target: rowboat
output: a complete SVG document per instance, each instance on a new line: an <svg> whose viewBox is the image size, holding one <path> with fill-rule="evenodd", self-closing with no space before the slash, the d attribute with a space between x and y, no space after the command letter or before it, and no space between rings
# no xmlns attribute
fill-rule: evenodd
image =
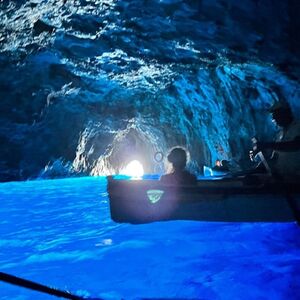
<svg viewBox="0 0 300 300"><path fill-rule="evenodd" d="M286 185L275 183L263 184L239 178L199 180L196 185L185 185L179 186L162 184L159 180L122 180L109 176L108 178L108 191L111 217L113 221L120 223L125 223L140 224L158 221L177 220L190 220L224 222L288 222L299 221L300 209L300 187L296 184Z"/></svg>

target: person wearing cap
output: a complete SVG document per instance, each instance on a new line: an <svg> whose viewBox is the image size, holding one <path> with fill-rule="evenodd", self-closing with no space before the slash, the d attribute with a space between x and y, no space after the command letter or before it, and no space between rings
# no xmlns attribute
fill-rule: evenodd
<svg viewBox="0 0 300 300"><path fill-rule="evenodd" d="M289 104L285 102L275 102L268 111L272 114L273 121L281 130L275 142L256 142L253 148L254 154L262 150L269 149L273 150L271 158L267 161L273 175L286 180L292 179L296 177L300 177L300 122L295 120Z"/></svg>
<svg viewBox="0 0 300 300"><path fill-rule="evenodd" d="M187 157L187 153L186 152L183 148L179 147L174 147L176 148L171 149L167 157L168 161L172 164L172 169L171 173L164 175L161 176L160 179L161 182L167 184L196 184L197 180L197 177L186 170Z"/></svg>

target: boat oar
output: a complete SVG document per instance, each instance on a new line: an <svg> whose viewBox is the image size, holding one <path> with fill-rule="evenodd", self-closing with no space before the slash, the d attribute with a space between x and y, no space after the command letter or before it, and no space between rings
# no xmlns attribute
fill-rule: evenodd
<svg viewBox="0 0 300 300"><path fill-rule="evenodd" d="M76 300L102 300L98 298L85 298L72 294L67 291L59 290L55 288L49 287L35 282L11 275L6 273L0 272L0 280L14 285L22 287L41 292L47 294L67 299Z"/></svg>

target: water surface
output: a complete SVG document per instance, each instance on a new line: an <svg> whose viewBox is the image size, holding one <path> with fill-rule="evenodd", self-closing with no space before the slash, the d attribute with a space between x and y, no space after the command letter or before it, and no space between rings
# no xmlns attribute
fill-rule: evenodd
<svg viewBox="0 0 300 300"><path fill-rule="evenodd" d="M299 299L300 291L300 230L295 223L278 224L216 223L186 221L160 222L142 225L116 224L110 218L105 178L97 177L82 178L4 183L0 184L0 265L1 271L19 276L80 295L107 299L172 298L195 299ZM55 299L56 298L0 282L0 300Z"/></svg>

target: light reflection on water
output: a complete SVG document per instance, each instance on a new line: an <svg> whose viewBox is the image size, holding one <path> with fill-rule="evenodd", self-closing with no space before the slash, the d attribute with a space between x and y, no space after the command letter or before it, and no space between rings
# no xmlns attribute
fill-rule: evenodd
<svg viewBox="0 0 300 300"><path fill-rule="evenodd" d="M149 297L212 299L296 299L300 292L300 229L294 224L253 224L207 223L187 221L160 222L142 225L117 224L110 220L105 178L97 177L9 183L0 183L0 265L2 271L82 295L110 299ZM52 297L6 284L0 282L0 299L54 299Z"/></svg>

